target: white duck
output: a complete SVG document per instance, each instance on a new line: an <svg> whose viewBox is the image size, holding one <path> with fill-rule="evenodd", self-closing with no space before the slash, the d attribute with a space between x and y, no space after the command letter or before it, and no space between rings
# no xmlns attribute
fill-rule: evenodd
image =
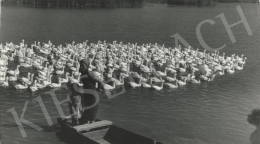
<svg viewBox="0 0 260 144"><path fill-rule="evenodd" d="M47 79L46 80L42 80L42 83L47 86L51 84L53 82L51 81L52 75L49 75Z"/></svg>
<svg viewBox="0 0 260 144"><path fill-rule="evenodd" d="M131 82L127 82L129 83L131 87L135 88L136 87L140 87L141 85L141 79L139 79L139 83L138 84L134 82L130 81Z"/></svg>
<svg viewBox="0 0 260 144"><path fill-rule="evenodd" d="M4 79L6 80L0 83L4 86L9 86L9 82L8 81L9 77L8 76Z"/></svg>
<svg viewBox="0 0 260 144"><path fill-rule="evenodd" d="M56 70L56 72L55 73L59 75L60 75L64 74L64 70L65 66L64 67L63 65L62 70Z"/></svg>
<svg viewBox="0 0 260 144"><path fill-rule="evenodd" d="M67 72L66 71L65 78L61 78L61 83L68 83L68 79L69 81L68 77L69 73Z"/></svg>
<svg viewBox="0 0 260 144"><path fill-rule="evenodd" d="M149 81L149 85L148 83L144 83L143 81L142 86L144 88L151 88L152 86L151 87L152 83L152 79L150 77Z"/></svg>
<svg viewBox="0 0 260 144"><path fill-rule="evenodd" d="M80 72L77 79L75 79L73 73L75 72L73 72L71 77L69 79L71 83L79 83L80 82L80 78L81 74Z"/></svg>
<svg viewBox="0 0 260 144"><path fill-rule="evenodd" d="M53 83L48 86L54 88L61 87L61 80L62 79L58 78L58 83Z"/></svg>
<svg viewBox="0 0 260 144"><path fill-rule="evenodd" d="M175 83L176 84L168 83L164 83L165 86L169 88L178 88L178 84L176 80Z"/></svg>
<svg viewBox="0 0 260 144"><path fill-rule="evenodd" d="M232 74L235 72L234 65L231 69L227 69L227 73Z"/></svg>
<svg viewBox="0 0 260 144"><path fill-rule="evenodd" d="M158 90L162 90L163 89L164 79L163 81L160 77L161 81L161 86L153 85L152 86L153 89Z"/></svg>
<svg viewBox="0 0 260 144"><path fill-rule="evenodd" d="M33 92L38 90L38 88L36 84L37 82L37 80L34 80L34 82L32 86L30 86L30 90Z"/></svg>
<svg viewBox="0 0 260 144"><path fill-rule="evenodd" d="M111 90L115 88L115 82L113 82L113 86L112 86L108 84L103 84L104 89L107 90Z"/></svg>
<svg viewBox="0 0 260 144"><path fill-rule="evenodd" d="M119 80L115 79L116 78L111 78L111 80L115 82L115 85L120 86L118 85L123 85L124 83L124 78L122 78L121 74L119 77Z"/></svg>
<svg viewBox="0 0 260 144"><path fill-rule="evenodd" d="M185 76L183 81L179 80L176 80L178 84L182 86L185 85L186 85L186 78Z"/></svg>
<svg viewBox="0 0 260 144"><path fill-rule="evenodd" d="M31 75L30 71L29 73L28 71L27 78L23 77L18 79L22 82L25 82L30 81Z"/></svg>
<svg viewBox="0 0 260 144"><path fill-rule="evenodd" d="M20 73L19 69L20 65L17 65L17 66L16 70L11 70L7 71L7 74L14 76L16 73L16 75Z"/></svg>
<svg viewBox="0 0 260 144"><path fill-rule="evenodd" d="M167 81L172 82L172 81L176 81L176 74L175 72L174 77L170 77L170 76L165 77Z"/></svg>
<svg viewBox="0 0 260 144"><path fill-rule="evenodd" d="M16 71L15 71L13 76L11 76L9 77L9 81L17 81L17 76Z"/></svg>
<svg viewBox="0 0 260 144"><path fill-rule="evenodd" d="M32 67L32 61L27 61L23 63L20 63L20 66L23 67L27 68Z"/></svg>
<svg viewBox="0 0 260 144"><path fill-rule="evenodd" d="M25 82L24 85L21 84L15 85L16 90L17 89L27 89L28 87L28 86Z"/></svg>
<svg viewBox="0 0 260 144"><path fill-rule="evenodd" d="M167 71L168 69L169 68L165 67L165 71L164 72L158 71L155 72L160 76L166 76L167 75Z"/></svg>

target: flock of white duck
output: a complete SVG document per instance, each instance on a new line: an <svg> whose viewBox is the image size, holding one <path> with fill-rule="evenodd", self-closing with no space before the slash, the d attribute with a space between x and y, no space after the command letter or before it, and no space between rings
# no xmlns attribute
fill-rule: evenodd
<svg viewBox="0 0 260 144"><path fill-rule="evenodd" d="M76 83L82 86L81 75L79 71L80 65L79 61L83 59L89 59L90 63L88 71L94 73L94 76L104 82L103 87L109 90L115 89L117 86L125 84L125 78L129 78L128 85L132 87L137 87L152 88L157 90L161 90L165 87L170 88L177 88L188 83L198 84L202 81L213 81L216 75L223 75L226 73L232 74L237 70L242 70L247 57L234 55L226 57L224 52L221 57L218 51L209 53L203 52L189 48L169 48L156 44L144 44L140 46L136 44L126 44L113 42L113 44L108 44L104 41L89 45L85 42L77 44L74 42L70 44L55 46L50 42L41 44L40 42L33 44L28 48L23 39L19 46L12 43L0 44L1 57L0 62L0 80L3 86L9 86L9 82L17 82L14 86L17 89L29 89L33 91L47 87L61 87L62 83ZM20 73L20 68L35 69L35 73L28 72L27 77L17 77ZM10 71L7 66L9 62L18 63L16 69ZM57 75L58 79L57 83L52 82L52 75ZM108 79L112 84L105 83Z"/></svg>

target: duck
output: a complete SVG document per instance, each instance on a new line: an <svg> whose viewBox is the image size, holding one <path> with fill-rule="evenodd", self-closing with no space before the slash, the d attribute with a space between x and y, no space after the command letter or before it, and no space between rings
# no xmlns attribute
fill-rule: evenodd
<svg viewBox="0 0 260 144"><path fill-rule="evenodd" d="M2 86L9 86L9 82L8 81L9 77L7 76L5 79L5 81L1 82Z"/></svg>
<svg viewBox="0 0 260 144"><path fill-rule="evenodd" d="M198 80L197 80L194 78L190 78L189 82L192 83L197 84L201 83L200 79Z"/></svg>
<svg viewBox="0 0 260 144"><path fill-rule="evenodd" d="M68 78L69 73L67 72L66 71L65 78L61 78L61 83L68 83L69 79Z"/></svg>
<svg viewBox="0 0 260 144"><path fill-rule="evenodd" d="M158 90L162 90L163 88L164 80L161 79L161 86L153 85L152 86L153 89Z"/></svg>
<svg viewBox="0 0 260 144"><path fill-rule="evenodd" d="M224 75L225 74L224 70L226 69L222 68L222 71L219 71L218 74L220 75Z"/></svg>
<svg viewBox="0 0 260 144"><path fill-rule="evenodd" d="M48 86L52 88L62 87L61 86L61 80L62 79L58 78L58 83L53 83L49 85Z"/></svg>
<svg viewBox="0 0 260 144"><path fill-rule="evenodd" d="M168 69L169 68L165 67L165 71L164 72L158 71L155 72L160 76L166 76L167 75L167 71Z"/></svg>
<svg viewBox="0 0 260 144"><path fill-rule="evenodd" d="M27 89L28 87L28 86L25 82L24 85L20 84L15 85L15 88L18 89Z"/></svg>
<svg viewBox="0 0 260 144"><path fill-rule="evenodd" d="M79 75L77 79L75 79L73 75L74 71L72 74L72 77L69 78L70 82L73 83L79 83L80 82L80 78L81 74L80 72Z"/></svg>
<svg viewBox="0 0 260 144"><path fill-rule="evenodd" d="M152 86L151 87L152 83L151 78L149 78L149 84L144 82L141 83L143 88L151 88Z"/></svg>
<svg viewBox="0 0 260 144"><path fill-rule="evenodd" d="M142 86L141 85L141 79L139 79L139 83L138 84L133 81L129 81L128 84L130 84L131 87L134 88Z"/></svg>
<svg viewBox="0 0 260 144"><path fill-rule="evenodd" d="M7 59L10 61L14 61L14 53L12 53L10 57Z"/></svg>
<svg viewBox="0 0 260 144"><path fill-rule="evenodd" d="M121 74L119 77L119 80L115 79L116 78L111 78L112 81L114 81L116 86L124 85L124 78L122 78Z"/></svg>
<svg viewBox="0 0 260 144"><path fill-rule="evenodd" d="M49 76L46 80L42 80L42 83L47 86L51 84L52 83L51 79L53 75L49 75Z"/></svg>
<svg viewBox="0 0 260 144"><path fill-rule="evenodd" d="M0 72L4 72L5 75L6 73L8 68L5 66L1 66L0 68Z"/></svg>
<svg viewBox="0 0 260 144"><path fill-rule="evenodd" d="M34 80L34 81L33 85L29 87L32 92L39 90L38 89L37 84L36 86L37 80Z"/></svg>
<svg viewBox="0 0 260 144"><path fill-rule="evenodd" d="M165 87L172 88L178 88L178 84L176 80L175 83L176 84L168 83L164 83Z"/></svg>
<svg viewBox="0 0 260 144"><path fill-rule="evenodd" d="M19 69L20 65L17 65L17 68L14 70L10 70L6 72L8 74L12 76L16 75L14 74L18 75L20 73Z"/></svg>
<svg viewBox="0 0 260 144"><path fill-rule="evenodd" d="M2 71L0 71L0 76L2 76L6 75L6 73L7 69L6 69Z"/></svg>
<svg viewBox="0 0 260 144"><path fill-rule="evenodd" d="M176 80L178 84L182 86L185 85L186 85L186 78L185 76L183 81L179 80Z"/></svg>
<svg viewBox="0 0 260 144"><path fill-rule="evenodd" d="M165 79L170 82L175 81L176 81L176 74L175 72L174 77L172 77L166 76Z"/></svg>
<svg viewBox="0 0 260 144"><path fill-rule="evenodd" d="M236 64L235 66L234 66L236 70L242 70L243 69L243 65L244 65L243 63L241 67L237 65L239 64Z"/></svg>
<svg viewBox="0 0 260 144"><path fill-rule="evenodd" d="M103 84L104 89L107 90L111 90L115 88L115 82L113 82L113 86L112 86L108 84Z"/></svg>
<svg viewBox="0 0 260 144"><path fill-rule="evenodd" d="M235 72L234 65L231 69L227 69L227 73L232 74Z"/></svg>
<svg viewBox="0 0 260 144"><path fill-rule="evenodd" d="M60 75L64 74L64 70L65 66L64 67L63 65L62 70L57 70L55 73L59 75Z"/></svg>
<svg viewBox="0 0 260 144"><path fill-rule="evenodd" d="M14 74L14 75L9 77L9 81L17 81L17 77L16 70Z"/></svg>
<svg viewBox="0 0 260 144"><path fill-rule="evenodd" d="M20 66L23 67L27 68L32 67L32 61L27 61L23 63L20 63Z"/></svg>
<svg viewBox="0 0 260 144"><path fill-rule="evenodd" d="M47 87L46 86L43 82L43 80L39 79L41 78L36 77L37 82L36 83L37 88L40 89Z"/></svg>

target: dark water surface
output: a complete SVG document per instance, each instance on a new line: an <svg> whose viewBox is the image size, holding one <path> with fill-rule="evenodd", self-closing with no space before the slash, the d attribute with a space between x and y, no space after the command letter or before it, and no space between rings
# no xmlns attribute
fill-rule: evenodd
<svg viewBox="0 0 260 144"><path fill-rule="evenodd" d="M155 43L164 44L168 47L174 47L174 39L169 36L179 33L191 46L202 49L196 37L196 27L202 20L211 19L215 21L214 25L206 24L202 25L202 34L208 44L213 47L219 47L225 43L227 47L222 50L226 55L237 54L245 54L248 60L243 70L231 75L218 76L212 83L191 84L174 90L164 89L160 91L139 88L133 89L126 87L125 93L113 99L102 96L100 104L99 119L105 119L113 121L116 125L162 142L166 144L185 143L194 144L198 143L209 144L249 144L249 135L255 129L245 121L248 113L254 108L260 106L260 56L260 20L256 8L256 4L219 4L215 7L192 7L186 6L148 5L143 8L94 9L58 9L15 7L2 7L0 35L0 43L13 42L18 44L23 38L28 45L35 41L46 42L50 39L55 45L88 40L95 43L99 40L114 41L128 43L128 42L141 44L146 43ZM11 86L7 88L0 87L1 125L1 138L3 144L27 143L61 144L65 143L55 134L60 130L55 119L60 116L50 95L44 93L50 89L44 89L34 93L24 90L18 91ZM229 24L237 22L240 18L236 9L236 5L240 5L253 32L252 37L248 35L243 25L238 25L232 28L236 41L232 44L220 18L214 18L219 14L224 13ZM27 137L23 139L11 113L6 111L14 107L19 118L26 101L29 102L24 118L45 129L37 131L25 125L24 127ZM54 124L49 126L38 103L31 101L40 95ZM59 100L65 99L66 94L62 89L56 92ZM20 68L22 77L31 69ZM14 68L18 63L9 63L9 69ZM67 104L62 104L63 110L68 113Z"/></svg>

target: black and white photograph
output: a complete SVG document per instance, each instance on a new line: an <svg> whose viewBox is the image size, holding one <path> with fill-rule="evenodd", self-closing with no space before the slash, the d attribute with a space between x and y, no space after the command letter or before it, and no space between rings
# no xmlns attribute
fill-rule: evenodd
<svg viewBox="0 0 260 144"><path fill-rule="evenodd" d="M0 0L0 144L260 144L260 0Z"/></svg>

